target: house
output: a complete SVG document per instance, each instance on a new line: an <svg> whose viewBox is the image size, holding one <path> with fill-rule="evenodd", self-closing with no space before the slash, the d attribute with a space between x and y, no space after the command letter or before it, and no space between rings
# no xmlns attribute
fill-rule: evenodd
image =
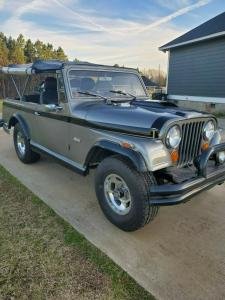
<svg viewBox="0 0 225 300"><path fill-rule="evenodd" d="M193 107L193 101L195 101L195 107L214 111L214 112L223 110L225 113L225 12L220 14L181 36L164 45L159 48L161 51L168 52L168 72L167 89L168 99L180 102L187 107Z"/></svg>

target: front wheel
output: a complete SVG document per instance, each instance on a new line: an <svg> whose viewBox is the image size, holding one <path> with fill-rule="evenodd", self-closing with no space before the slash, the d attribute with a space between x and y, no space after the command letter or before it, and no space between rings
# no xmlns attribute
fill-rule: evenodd
<svg viewBox="0 0 225 300"><path fill-rule="evenodd" d="M158 207L150 205L148 191L150 185L155 183L154 177L150 174L145 174L145 176L134 169L127 160L119 156L113 156L102 161L98 167L96 175L95 184L96 194L100 205L107 218L116 226L125 231L134 231L142 227L146 224L153 220L158 212Z"/></svg>
<svg viewBox="0 0 225 300"><path fill-rule="evenodd" d="M31 147L30 142L24 133L19 123L17 123L14 128L13 136L14 142L15 151L16 151L18 157L22 162L26 164L33 163L39 160L40 159L40 155L32 150Z"/></svg>

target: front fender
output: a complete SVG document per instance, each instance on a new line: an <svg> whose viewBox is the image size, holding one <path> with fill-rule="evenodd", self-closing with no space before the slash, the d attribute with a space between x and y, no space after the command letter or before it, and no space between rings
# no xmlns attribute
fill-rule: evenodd
<svg viewBox="0 0 225 300"><path fill-rule="evenodd" d="M29 128L26 122L22 116L18 113L14 113L10 119L8 125L8 129L11 129L11 127L15 126L16 123L19 123L22 129L24 134L27 139L30 139L30 135Z"/></svg>
<svg viewBox="0 0 225 300"><path fill-rule="evenodd" d="M148 170L144 159L142 155L138 152L133 150L133 149L124 148L119 144L111 141L105 140L103 140L96 143L89 152L86 159L85 166L87 168L92 159L96 153L99 149L99 148L110 152L114 154L119 154L125 157L130 160L133 164L136 170L140 172L147 172Z"/></svg>

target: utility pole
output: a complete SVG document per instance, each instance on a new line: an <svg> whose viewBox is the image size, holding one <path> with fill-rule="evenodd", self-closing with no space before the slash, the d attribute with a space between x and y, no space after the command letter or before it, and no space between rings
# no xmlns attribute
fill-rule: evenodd
<svg viewBox="0 0 225 300"><path fill-rule="evenodd" d="M160 63L159 66L158 73L159 71L158 76L158 82L160 87Z"/></svg>

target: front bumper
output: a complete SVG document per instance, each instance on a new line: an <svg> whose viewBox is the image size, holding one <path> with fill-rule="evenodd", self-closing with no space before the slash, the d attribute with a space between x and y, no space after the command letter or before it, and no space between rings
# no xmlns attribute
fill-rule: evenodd
<svg viewBox="0 0 225 300"><path fill-rule="evenodd" d="M155 185L151 186L150 191L150 203L153 205L173 205L188 201L191 197L204 190L209 189L218 184L222 184L225 180L225 165L217 165L209 172L207 172L207 165L210 158L216 153L221 151L225 151L225 142L211 147L196 158L195 163L196 168L197 172L197 176L184 182L176 184L171 184Z"/></svg>

